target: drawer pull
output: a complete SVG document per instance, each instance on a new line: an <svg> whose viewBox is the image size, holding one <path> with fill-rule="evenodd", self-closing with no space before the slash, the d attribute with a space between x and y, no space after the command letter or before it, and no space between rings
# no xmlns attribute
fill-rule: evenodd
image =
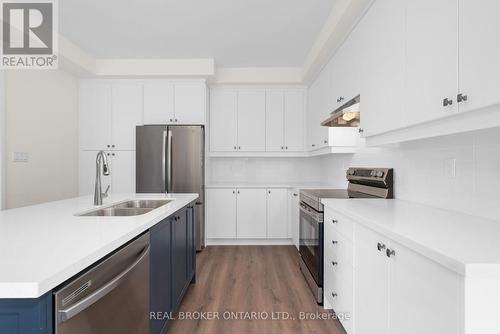
<svg viewBox="0 0 500 334"><path fill-rule="evenodd" d="M331 294L333 298L336 298L337 296L337 294L332 292Z"/></svg>
<svg viewBox="0 0 500 334"><path fill-rule="evenodd" d="M386 255L389 259L391 256L395 256L395 251L390 249L387 249L386 251Z"/></svg>
<svg viewBox="0 0 500 334"><path fill-rule="evenodd" d="M332 244L334 245L338 244L338 241L332 240Z"/></svg>
<svg viewBox="0 0 500 334"><path fill-rule="evenodd" d="M386 248L386 245L381 243L377 243L377 247L378 251L380 251Z"/></svg>
<svg viewBox="0 0 500 334"><path fill-rule="evenodd" d="M334 261L330 262L332 263L332 266L334 266L338 265L338 263Z"/></svg>
<svg viewBox="0 0 500 334"><path fill-rule="evenodd" d="M334 219L332 219L332 223L334 224L338 223L338 220Z"/></svg>

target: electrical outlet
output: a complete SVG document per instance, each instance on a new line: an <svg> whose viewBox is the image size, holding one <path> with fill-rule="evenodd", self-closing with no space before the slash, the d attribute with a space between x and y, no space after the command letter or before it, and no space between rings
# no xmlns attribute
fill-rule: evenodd
<svg viewBox="0 0 500 334"><path fill-rule="evenodd" d="M29 160L29 154L26 152L13 152L13 162L28 162Z"/></svg>
<svg viewBox="0 0 500 334"><path fill-rule="evenodd" d="M456 159L454 158L448 158L450 159L445 159L444 164L444 172L445 176L451 178L455 178L456 176Z"/></svg>

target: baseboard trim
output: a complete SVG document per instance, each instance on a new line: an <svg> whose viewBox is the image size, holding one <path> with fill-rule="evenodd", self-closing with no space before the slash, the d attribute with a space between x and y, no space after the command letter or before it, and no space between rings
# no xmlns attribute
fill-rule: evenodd
<svg viewBox="0 0 500 334"><path fill-rule="evenodd" d="M263 245L261 246L268 245L294 245L292 239L207 239L207 246L224 245Z"/></svg>

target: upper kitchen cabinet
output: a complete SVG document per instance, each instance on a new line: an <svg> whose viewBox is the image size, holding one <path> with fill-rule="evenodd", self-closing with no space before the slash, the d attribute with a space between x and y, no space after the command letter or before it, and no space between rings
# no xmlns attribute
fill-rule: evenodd
<svg viewBox="0 0 500 334"><path fill-rule="evenodd" d="M215 87L211 89L210 108L210 150L212 156L286 156L303 154L304 148L304 121L305 89L301 87L251 87L231 86L229 87Z"/></svg>
<svg viewBox="0 0 500 334"><path fill-rule="evenodd" d="M174 110L174 84L170 82L156 82L152 83L144 83L144 124L161 124L174 123L175 119Z"/></svg>
<svg viewBox="0 0 500 334"><path fill-rule="evenodd" d="M205 124L206 104L207 106L206 87L205 82L177 82L174 86L174 107L175 117L174 119L176 124Z"/></svg>
<svg viewBox="0 0 500 334"><path fill-rule="evenodd" d="M256 89L257 90L240 90L238 93L238 101L237 105L238 115L238 124L237 128L238 134L238 151L255 152L264 152L266 147L265 136L266 112L265 91Z"/></svg>
<svg viewBox="0 0 500 334"><path fill-rule="evenodd" d="M457 35L458 29L458 5L457 0L444 0L440 1L426 0L409 0L405 3L407 7L406 28L406 73L405 114L404 125L417 124L452 114L458 110L456 99L458 76L458 59L457 55L458 45ZM394 109L394 113L401 112Z"/></svg>
<svg viewBox="0 0 500 334"><path fill-rule="evenodd" d="M157 80L153 81L149 81L144 84L144 124L205 124L206 103L207 101L206 94L206 86L204 81L178 81Z"/></svg>
<svg viewBox="0 0 500 334"><path fill-rule="evenodd" d="M329 65L329 91L328 112L331 113L353 98L360 94L360 62L362 57L359 31L354 29L335 54Z"/></svg>
<svg viewBox="0 0 500 334"><path fill-rule="evenodd" d="M79 123L80 145L81 149L88 150L99 150L107 148L111 143L111 98L111 85L106 83L86 82L81 82L79 89Z"/></svg>
<svg viewBox="0 0 500 334"><path fill-rule="evenodd" d="M366 136L378 134L399 127L403 124L405 114L404 110L405 82L405 20L406 14L405 1L397 0L376 0L356 28L362 52L362 56L359 63L361 76L360 85L361 107L361 126ZM429 52L429 50L421 50L421 52ZM413 103L413 100L407 103Z"/></svg>
<svg viewBox="0 0 500 334"><path fill-rule="evenodd" d="M141 83L123 82L115 83L109 82L88 80L80 83L80 94L79 98L80 104L79 116L80 124L80 149L85 150L135 150L135 125L142 125L143 115L143 88Z"/></svg>
<svg viewBox="0 0 500 334"><path fill-rule="evenodd" d="M304 94L303 90L291 91L271 90L266 92L266 151L271 152L302 152L304 149L304 126L303 122L304 116Z"/></svg>
<svg viewBox="0 0 500 334"><path fill-rule="evenodd" d="M500 74L500 34L500 22L497 17L500 10L500 2L493 0L474 1L468 0L459 0L459 72L459 94L467 98L460 103L460 111L469 111L500 104L500 91L498 85ZM500 118L496 116L498 126L500 122Z"/></svg>
<svg viewBox="0 0 500 334"><path fill-rule="evenodd" d="M328 128L321 126L321 122L328 117L329 113L329 89L331 81L329 76L332 62L330 62L319 74L316 79L309 88L308 95L307 120L307 150L310 151L318 149L328 145Z"/></svg>
<svg viewBox="0 0 500 334"><path fill-rule="evenodd" d="M210 108L210 125L209 129L210 133L210 151L227 152L236 151L238 147L237 118L237 99L238 101L237 91L221 89L211 89Z"/></svg>
<svg viewBox="0 0 500 334"><path fill-rule="evenodd" d="M111 129L112 139L111 147L116 150L135 150L135 127L142 124L143 114L143 87L139 84L125 83L123 84L113 84L111 90L112 94L111 98L112 104L111 112L112 118L112 125Z"/></svg>

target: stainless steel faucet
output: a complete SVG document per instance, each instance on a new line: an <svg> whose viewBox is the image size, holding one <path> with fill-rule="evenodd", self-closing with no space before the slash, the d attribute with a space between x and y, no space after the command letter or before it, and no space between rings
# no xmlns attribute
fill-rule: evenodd
<svg viewBox="0 0 500 334"><path fill-rule="evenodd" d="M102 193L101 178L100 172L101 170L101 162L102 164L103 175L107 176L110 175L109 167L106 155L103 151L98 151L96 158L96 173L95 186L94 201L94 205L102 205L103 201L102 200L108 196L108 191L110 187L109 185L104 193Z"/></svg>

